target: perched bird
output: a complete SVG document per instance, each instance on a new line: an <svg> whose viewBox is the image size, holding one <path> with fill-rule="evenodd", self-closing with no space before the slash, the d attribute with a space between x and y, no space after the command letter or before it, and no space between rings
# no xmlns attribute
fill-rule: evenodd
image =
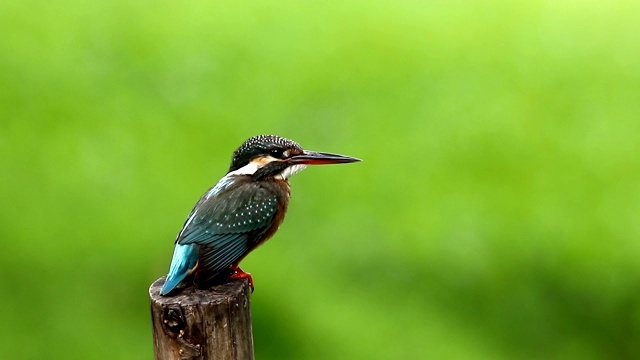
<svg viewBox="0 0 640 360"><path fill-rule="evenodd" d="M248 278L253 291L253 281L250 274L243 271L238 267L239 262L250 252L273 235L284 219L290 196L289 178L309 165L348 163L360 161L359 159L336 154L307 151L294 141L273 135L260 135L248 139L233 154L231 165L226 175L200 198L191 212L178 236L169 272L160 293L165 296L187 279L192 280L195 285L202 285L217 281L224 281L230 278Z"/></svg>

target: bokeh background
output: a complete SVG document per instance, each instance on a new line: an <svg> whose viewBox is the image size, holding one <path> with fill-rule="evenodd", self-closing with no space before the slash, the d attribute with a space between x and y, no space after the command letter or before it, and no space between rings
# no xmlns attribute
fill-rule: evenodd
<svg viewBox="0 0 640 360"><path fill-rule="evenodd" d="M70 1L0 1L0 315L1 359L152 359L152 338L147 287L168 270L175 237L196 199L226 172L232 151L249 136L270 132L294 139L307 148L361 157L364 163L310 168L292 179L293 196L288 217L278 234L242 263L255 277L257 288L251 298L257 359L640 359L640 3L633 1L442 1L238 2Z"/></svg>

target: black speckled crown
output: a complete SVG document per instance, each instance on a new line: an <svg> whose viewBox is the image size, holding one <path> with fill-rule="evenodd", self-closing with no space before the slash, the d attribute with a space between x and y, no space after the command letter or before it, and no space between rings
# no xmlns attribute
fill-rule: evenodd
<svg viewBox="0 0 640 360"><path fill-rule="evenodd" d="M303 149L299 144L292 140L274 135L259 135L250 138L243 143L233 154L232 160L229 172L239 169L248 164L253 159L262 155L268 155L271 150L279 148L284 149L295 149L302 153Z"/></svg>

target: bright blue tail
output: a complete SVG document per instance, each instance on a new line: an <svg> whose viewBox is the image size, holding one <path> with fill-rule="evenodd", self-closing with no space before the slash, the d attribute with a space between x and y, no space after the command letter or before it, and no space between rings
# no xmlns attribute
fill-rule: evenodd
<svg viewBox="0 0 640 360"><path fill-rule="evenodd" d="M197 245L191 244L184 245L176 244L169 272L165 282L160 292L161 295L165 295L172 291L188 274L196 264L198 260L199 248Z"/></svg>

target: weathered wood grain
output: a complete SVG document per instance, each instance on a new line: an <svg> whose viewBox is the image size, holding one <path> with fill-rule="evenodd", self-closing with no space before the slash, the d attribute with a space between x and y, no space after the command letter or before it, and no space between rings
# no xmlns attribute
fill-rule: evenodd
<svg viewBox="0 0 640 360"><path fill-rule="evenodd" d="M177 291L171 296L160 296L159 291L164 283L164 277L155 281L149 289L153 330L155 360L195 359L204 360L254 360L252 328L249 297L250 293L247 279L240 279L204 290L191 287Z"/></svg>

